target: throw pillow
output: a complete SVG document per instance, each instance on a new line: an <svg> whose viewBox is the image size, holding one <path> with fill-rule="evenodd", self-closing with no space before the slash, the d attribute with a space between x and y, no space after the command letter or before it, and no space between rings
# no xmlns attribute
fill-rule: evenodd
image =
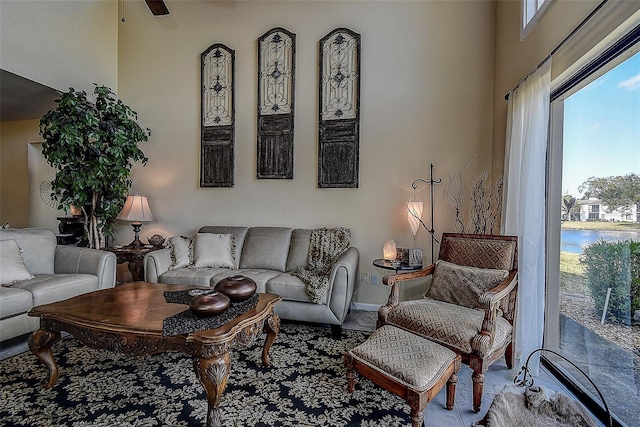
<svg viewBox="0 0 640 427"><path fill-rule="evenodd" d="M192 238L185 236L176 236L170 238L168 242L171 250L171 263L169 267L169 270L186 267L190 265L190 250Z"/></svg>
<svg viewBox="0 0 640 427"><path fill-rule="evenodd" d="M191 263L189 267L194 268L202 267L223 268L235 268L235 238L230 234L198 233L193 238L191 249Z"/></svg>
<svg viewBox="0 0 640 427"><path fill-rule="evenodd" d="M0 242L0 252L1 256L0 263L2 268L0 268L0 283L2 286L7 287L24 280L34 279L34 276L28 271L21 253L22 250L15 240L4 240Z"/></svg>
<svg viewBox="0 0 640 427"><path fill-rule="evenodd" d="M431 287L427 294L430 298L441 301L472 308L483 308L479 303L479 297L485 292L495 287L508 276L508 271L504 270L486 269L459 265L440 260L436 264L433 275Z"/></svg>

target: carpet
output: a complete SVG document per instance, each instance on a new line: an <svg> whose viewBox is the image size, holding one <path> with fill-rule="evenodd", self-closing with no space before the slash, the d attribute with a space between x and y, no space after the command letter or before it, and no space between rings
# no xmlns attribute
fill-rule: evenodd
<svg viewBox="0 0 640 427"><path fill-rule="evenodd" d="M45 390L40 385L46 376L46 370L33 354L26 352L0 362L0 426L204 426L207 406L205 393L195 376L191 357L178 353L168 353L152 356L134 357L86 347L69 336L52 347L61 374L53 389ZM270 352L273 367L266 368L260 363L264 334L247 347L236 347L231 354L231 374L220 405L225 426L410 426L408 406L402 399L378 387L366 379L359 376L353 396L348 393L342 356L345 351L362 343L371 333L344 329L342 340L333 340L329 328L284 322Z"/></svg>

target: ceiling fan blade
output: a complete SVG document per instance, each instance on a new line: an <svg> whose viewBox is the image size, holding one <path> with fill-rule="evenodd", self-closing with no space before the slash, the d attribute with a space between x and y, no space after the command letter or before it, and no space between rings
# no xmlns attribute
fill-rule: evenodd
<svg viewBox="0 0 640 427"><path fill-rule="evenodd" d="M163 0L145 0L146 3L150 10L154 16L164 15L168 15L170 13L168 9Z"/></svg>

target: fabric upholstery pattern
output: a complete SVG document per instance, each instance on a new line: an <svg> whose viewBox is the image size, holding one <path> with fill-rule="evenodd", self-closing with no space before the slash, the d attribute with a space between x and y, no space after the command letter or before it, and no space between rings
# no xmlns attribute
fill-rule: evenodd
<svg viewBox="0 0 640 427"><path fill-rule="evenodd" d="M334 228L320 228L312 231L309 252L309 268L299 268L291 272L292 275L297 277L307 284L307 291L313 303L321 304L325 293L329 288L329 278L334 264L341 255L350 247L351 235L350 229L342 227L336 227Z"/></svg>
<svg viewBox="0 0 640 427"><path fill-rule="evenodd" d="M460 306L427 298L401 302L388 314L387 323L413 332L442 344L448 345L464 353L472 353L472 340L480 331L484 317L484 311ZM510 335L512 327L508 321L501 317L496 317L496 332L492 348L481 349L481 356L489 354L495 349L502 346Z"/></svg>
<svg viewBox="0 0 640 427"><path fill-rule="evenodd" d="M22 250L15 240L4 240L0 242L0 252L2 256L0 259L1 266L0 271L0 284L3 286L10 286L21 281L32 279L34 276L29 272L22 256Z"/></svg>
<svg viewBox="0 0 640 427"><path fill-rule="evenodd" d="M503 279L507 277L509 273L505 270L486 269L466 266L461 266L438 259L434 270L432 283L427 295L429 297L441 301L472 308L483 308L479 300L481 295L485 292L499 285Z"/></svg>
<svg viewBox="0 0 640 427"><path fill-rule="evenodd" d="M470 266L487 269L510 270L513 268L516 244L512 241L450 237L447 240L445 253L440 255L440 259L459 265Z"/></svg>
<svg viewBox="0 0 640 427"><path fill-rule="evenodd" d="M197 233L193 238L191 242L191 259L190 268L208 267L213 268L235 268L235 250L234 237L229 234Z"/></svg>
<svg viewBox="0 0 640 427"><path fill-rule="evenodd" d="M171 253L171 263L169 266L169 270L173 270L179 268L187 267L190 263L190 250L191 242L192 238L187 236L177 236L169 238L168 243L170 247Z"/></svg>
<svg viewBox="0 0 640 427"><path fill-rule="evenodd" d="M385 325L378 329L362 344L349 351L351 355L375 369L382 372L384 376L391 376L397 379L406 386L419 391L424 391L433 387L456 357L454 352L419 336L393 326Z"/></svg>

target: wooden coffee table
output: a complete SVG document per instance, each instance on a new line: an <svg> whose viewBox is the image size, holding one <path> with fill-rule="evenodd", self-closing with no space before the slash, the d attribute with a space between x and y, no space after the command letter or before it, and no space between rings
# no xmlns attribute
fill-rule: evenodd
<svg viewBox="0 0 640 427"><path fill-rule="evenodd" d="M221 327L182 335L162 336L163 320L188 308L185 304L166 303L162 292L190 289L194 286L168 285L144 282L132 282L118 287L88 293L62 301L33 308L28 315L40 318L40 328L29 337L29 348L48 369L48 376L43 385L44 389L53 387L58 377L58 369L52 353L52 345L59 340L61 331L67 331L84 344L93 348L117 351L129 355L144 355L175 351L194 356L194 369L205 390L208 401L207 427L220 426L222 422L218 406L228 380L230 369L229 349L235 344L248 345L263 331L267 334L262 354L262 362L266 367L271 365L268 353L279 332L280 319L273 311L274 305L281 301L281 296L261 293L256 307L236 317Z"/></svg>

